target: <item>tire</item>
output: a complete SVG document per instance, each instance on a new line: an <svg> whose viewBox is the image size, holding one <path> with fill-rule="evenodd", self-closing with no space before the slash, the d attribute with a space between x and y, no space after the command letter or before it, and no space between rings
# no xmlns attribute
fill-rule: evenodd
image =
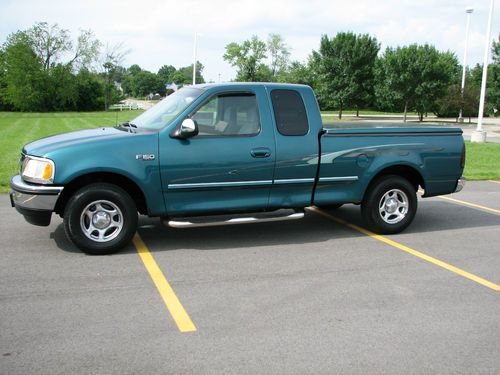
<svg viewBox="0 0 500 375"><path fill-rule="evenodd" d="M79 190L71 197L66 206L64 214L64 227L66 235L77 247L87 254L96 255L105 255L114 253L120 250L130 242L136 231L138 219L137 209L135 203L128 193L116 185L105 183L96 183L84 187Z"/></svg>
<svg viewBox="0 0 500 375"><path fill-rule="evenodd" d="M371 184L361 205L361 212L364 220L369 229L377 233L384 234L393 234L401 232L409 226L414 219L417 209L417 202L416 189L409 181L401 177L394 175L388 175L380 178Z"/></svg>

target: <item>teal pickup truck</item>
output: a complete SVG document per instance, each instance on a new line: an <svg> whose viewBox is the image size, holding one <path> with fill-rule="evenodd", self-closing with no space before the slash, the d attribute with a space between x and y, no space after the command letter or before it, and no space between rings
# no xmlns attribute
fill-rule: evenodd
<svg viewBox="0 0 500 375"><path fill-rule="evenodd" d="M31 224L48 226L53 212L63 217L66 234L77 247L90 254L108 254L119 250L129 243L136 230L139 214L161 218L166 225L178 228L303 218L306 206L337 207L346 203L360 204L367 227L379 233L398 233L411 224L417 209L416 192L420 185L426 197L452 193L462 188L465 153L462 130L453 128L380 128L324 129L315 94L309 86L284 84L229 83L191 86L181 89L135 119L117 126L78 131L41 139L25 145L22 151L20 174L11 179L11 203Z"/></svg>

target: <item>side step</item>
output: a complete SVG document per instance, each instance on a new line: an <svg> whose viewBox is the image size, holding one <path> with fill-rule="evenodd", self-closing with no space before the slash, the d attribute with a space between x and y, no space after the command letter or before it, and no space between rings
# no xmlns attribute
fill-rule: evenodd
<svg viewBox="0 0 500 375"><path fill-rule="evenodd" d="M277 211L250 214L220 215L193 217L169 219L162 219L163 224L170 227L179 228L205 227L212 226L228 225L256 223L302 219L304 216L304 211L300 211L291 209L282 209Z"/></svg>

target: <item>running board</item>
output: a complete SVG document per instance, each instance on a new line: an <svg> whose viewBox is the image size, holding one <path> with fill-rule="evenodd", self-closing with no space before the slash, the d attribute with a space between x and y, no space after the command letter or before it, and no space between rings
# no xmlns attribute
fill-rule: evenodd
<svg viewBox="0 0 500 375"><path fill-rule="evenodd" d="M205 227L227 225L243 224L269 222L300 219L304 217L304 211L300 211L288 209L275 210L277 211L251 214L220 215L180 218L170 220L166 219L162 219L163 224L170 227L179 228Z"/></svg>

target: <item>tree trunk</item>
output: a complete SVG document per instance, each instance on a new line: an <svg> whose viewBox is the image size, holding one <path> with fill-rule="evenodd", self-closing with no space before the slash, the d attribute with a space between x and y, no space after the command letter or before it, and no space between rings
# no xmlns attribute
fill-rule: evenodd
<svg viewBox="0 0 500 375"><path fill-rule="evenodd" d="M359 117L359 107L357 107L356 110L356 117Z"/></svg>
<svg viewBox="0 0 500 375"><path fill-rule="evenodd" d="M342 117L342 103L340 103L339 117L339 121Z"/></svg>
<svg viewBox="0 0 500 375"><path fill-rule="evenodd" d="M421 112L419 114L419 122L422 122L423 120L424 114L425 113Z"/></svg>
<svg viewBox="0 0 500 375"><path fill-rule="evenodd" d="M406 123L407 119L407 107L408 103L406 100L404 108L404 123Z"/></svg>

